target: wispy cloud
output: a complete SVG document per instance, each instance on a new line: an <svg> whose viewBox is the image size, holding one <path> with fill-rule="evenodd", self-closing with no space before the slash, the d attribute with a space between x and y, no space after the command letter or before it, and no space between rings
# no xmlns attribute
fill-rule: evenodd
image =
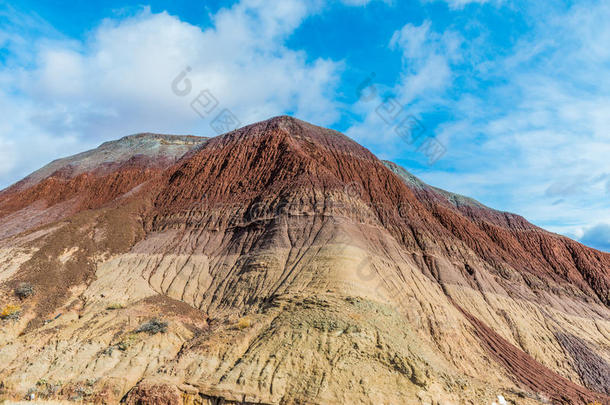
<svg viewBox="0 0 610 405"><path fill-rule="evenodd" d="M610 50L601 44L610 43L610 29L603 22L610 18L610 4L587 2L565 8L541 5L523 6L523 14L531 26L527 33L516 39L509 51L500 52L486 41L491 29L481 24L478 34L465 41L459 27L450 26L436 32L431 21L425 21L419 25L407 24L395 32L388 46L403 53L403 69L394 86L386 86L385 91L398 94L410 112L445 111L446 117L429 129L448 146L448 155L440 166L420 168L419 173L432 184L477 197L492 206L520 213L541 226L582 240L593 245L593 238L602 235L592 224L610 221L609 181L610 126ZM349 135L372 147L379 154L387 158L413 160L391 130L383 131L384 127L372 109L357 105L355 110L364 117L347 131ZM453 2L452 6L456 8L466 2ZM595 246L605 246L602 241Z"/></svg>
<svg viewBox="0 0 610 405"><path fill-rule="evenodd" d="M499 4L503 2L503 0L424 0L428 2L439 1L447 3L449 8L455 10L459 10L470 4L484 4L488 3L493 4Z"/></svg>
<svg viewBox="0 0 610 405"><path fill-rule="evenodd" d="M415 155L415 159L424 162L429 160L425 153L417 153L417 145L406 144L397 133L396 127L397 123L388 124L379 114L379 106L390 97L403 109L400 120L407 116L419 116L443 104L446 91L451 87L455 75L451 65L461 59L462 38L457 32L450 30L440 33L433 31L431 21L426 20L419 25L407 24L394 32L387 44L388 49L401 53L402 67L400 75L391 86L373 83L376 92L364 100L360 99L353 108L354 112L360 116L360 121L353 125L346 131L349 136L371 148L385 159L396 159L407 154ZM427 136L434 135L423 128Z"/></svg>
<svg viewBox="0 0 610 405"><path fill-rule="evenodd" d="M603 3L578 4L564 10L533 8L531 16L544 14L546 18L534 19L536 25L528 36L517 42L510 54L504 57L493 56L475 76L479 83L485 81L494 84L457 98L453 104L456 120L442 128L451 140L451 158L458 171L454 174L442 172L430 173L426 177L434 183L480 197L493 205L519 212L539 224L556 231L572 235L582 234L585 228L599 221L610 221L610 205L607 196L608 155L610 151L610 50L600 45L610 40L610 29L603 22L610 18L610 6Z"/></svg>
<svg viewBox="0 0 610 405"><path fill-rule="evenodd" d="M7 116L2 120L0 142L11 154L0 166L0 183L5 186L58 153L57 147L68 154L132 132L151 131L210 134L210 128L189 108L188 100L177 98L171 92L170 85L174 77L188 65L192 68L190 79L197 88L209 89L245 123L267 118L287 111L320 124L330 124L338 118L334 95L342 65L334 61L320 58L308 59L306 53L285 47L285 41L307 16L320 8L315 2L295 0L273 3L254 0L245 0L214 14L212 27L201 29L164 12L155 14L146 8L128 18L104 20L85 40L79 41L46 35L52 31L44 21L7 9L3 17L18 24L26 17L33 25L28 30L1 29L0 39L4 44L19 51L11 52L11 59L0 68L0 104ZM37 150L28 147L33 138L46 147ZM36 35L30 35L33 26L38 26Z"/></svg>
<svg viewBox="0 0 610 405"><path fill-rule="evenodd" d="M595 248L605 251L610 252L610 224L600 224L586 229L581 239L582 242Z"/></svg>
<svg viewBox="0 0 610 405"><path fill-rule="evenodd" d="M404 102L409 103L415 101L420 103L441 96L451 84L453 73L450 65L461 58L460 48L463 40L456 32L448 30L440 34L432 30L430 21L426 20L419 26L408 24L393 34L389 45L391 49L399 50L403 56L403 70L397 85L397 90Z"/></svg>

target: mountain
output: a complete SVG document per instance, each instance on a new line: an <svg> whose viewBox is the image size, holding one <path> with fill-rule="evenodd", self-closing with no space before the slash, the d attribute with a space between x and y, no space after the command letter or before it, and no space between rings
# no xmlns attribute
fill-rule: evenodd
<svg viewBox="0 0 610 405"><path fill-rule="evenodd" d="M490 404L500 396L512 404L610 404L610 256L534 226L518 215L493 210L474 200L427 185L397 165L380 160L345 135L283 115L212 138L141 134L104 144L97 149L52 163L0 193L0 301L2 305L0 340L0 399L47 398L101 403L204 404Z"/></svg>

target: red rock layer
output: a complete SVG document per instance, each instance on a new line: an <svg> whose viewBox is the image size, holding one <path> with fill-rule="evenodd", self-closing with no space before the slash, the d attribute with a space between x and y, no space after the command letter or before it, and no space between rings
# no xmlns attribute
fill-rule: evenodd
<svg viewBox="0 0 610 405"><path fill-rule="evenodd" d="M543 366L533 358L507 341L478 319L462 308L457 306L475 328L477 335L495 359L509 371L515 380L536 393L543 393L549 396L553 403L568 404L591 404L599 400L603 404L610 404L610 396L589 390L574 383L562 377L548 368Z"/></svg>
<svg viewBox="0 0 610 405"><path fill-rule="evenodd" d="M293 195L309 199L311 204L321 203L315 193L344 192L347 187L372 210L376 221L387 229L407 248L441 253L456 257L451 245L456 244L470 248L502 276L508 267L519 271L526 281L543 289L548 285L585 300L596 299L610 305L610 255L583 246L564 237L547 232L529 223L519 216L476 206L464 205L457 207L432 188L422 190L410 187L367 150L340 133L318 127L287 117L277 118L249 126L211 140L192 156L167 171L159 186L154 217L157 224L172 213L187 212L200 204L238 203L246 207L258 202L278 205Z"/></svg>
<svg viewBox="0 0 610 405"><path fill-rule="evenodd" d="M551 290L557 296L610 305L610 255L590 249L568 239L545 231L530 224L521 217L488 209L477 204L456 204L441 192L429 187L412 187L367 150L341 134L288 117L277 117L212 139L191 152L170 167L137 157L117 167L71 177L70 173L56 173L30 188L0 195L0 219L42 200L50 207L77 198L76 211L100 207L118 199L141 185L139 199L153 201L140 207L145 231L150 232L173 227L203 227L208 225L194 218L194 213L231 205L230 215L248 213L255 204L262 204L276 213L283 203L298 201L308 207L322 207L322 214L333 209L334 199L348 195L347 208L356 209L352 215L386 229L408 251L426 258L421 263L424 273L444 284L433 257L447 257L453 265L450 270L467 279L483 268L501 279L508 294L521 294L513 287L522 281L539 290ZM576 403L604 397L564 379L509 343L466 310L462 311L473 325L482 341L499 362L522 384L545 393L554 392L555 400ZM120 249L125 252L140 237L139 219L130 238ZM473 256L485 265L478 269L473 268Z"/></svg>
<svg viewBox="0 0 610 405"><path fill-rule="evenodd" d="M104 164L92 171L73 176L68 167L57 172L30 187L24 188L14 186L3 191L0 195L0 224L9 229L13 224L4 223L3 219L10 220L10 216L21 217L20 212L30 216L27 211L31 206L39 218L31 226L39 226L68 217L83 210L98 208L120 197L159 176L173 161L158 159L153 160L145 156L137 155L127 161L118 165ZM56 207L61 207L58 213ZM10 232L4 236L14 234ZM20 230L30 229L26 227Z"/></svg>
<svg viewBox="0 0 610 405"><path fill-rule="evenodd" d="M584 246L567 238L550 233L529 223L523 218L516 215L478 207L462 206L458 209L439 204L428 204L430 211L446 229L450 230L454 236L463 241L481 257L498 269L507 264L524 274L529 274L540 280L550 280L564 286L575 286L585 292L592 290L600 301L610 306L610 272L599 269L610 269L610 255Z"/></svg>
<svg viewBox="0 0 610 405"><path fill-rule="evenodd" d="M473 251L500 276L511 277L504 272L516 270L526 283L540 289L586 301L592 300L608 305L610 255L590 249L568 239L537 228L518 216L476 206L455 206L439 193L413 189L364 148L340 134L285 117L265 121L213 139L190 157L168 170L160 180L154 210L149 220L150 231L170 226L171 218L207 206L230 203L240 205L245 212L255 202L277 207L283 201L300 198L308 201L311 206L331 204L327 196L335 192L345 192L346 185L350 186L357 200L364 202L374 213L374 221L385 228L408 250L449 257L467 264L469 259L464 252ZM510 344L481 322L464 311L476 328L484 344L519 382L540 392L553 392L556 399L567 403L605 397L572 383L538 363L528 355ZM396 207L406 203L410 209L397 214Z"/></svg>

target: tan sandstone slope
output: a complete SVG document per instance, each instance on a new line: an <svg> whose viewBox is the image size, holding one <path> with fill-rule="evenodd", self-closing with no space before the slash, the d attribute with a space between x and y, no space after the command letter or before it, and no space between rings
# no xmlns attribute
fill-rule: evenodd
<svg viewBox="0 0 610 405"><path fill-rule="evenodd" d="M142 134L107 143L95 150L53 163L0 193L0 301L4 310L0 324L0 398L15 400L27 398L104 403L207 404L490 404L501 395L512 404L569 403L610 403L610 256L534 226L517 215L496 211L471 199L428 186L395 164L382 161L342 134L288 117L277 117L212 139Z"/></svg>

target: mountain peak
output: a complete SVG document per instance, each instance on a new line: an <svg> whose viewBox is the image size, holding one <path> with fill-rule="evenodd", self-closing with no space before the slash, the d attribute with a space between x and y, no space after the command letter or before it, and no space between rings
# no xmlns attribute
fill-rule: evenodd
<svg viewBox="0 0 610 405"><path fill-rule="evenodd" d="M139 149L144 143L153 143L159 145L191 145L200 144L209 138L199 136L189 135L162 134L156 133L144 132L125 136L117 140L108 141L100 145L99 148L109 149L110 148L123 147L123 148L127 147Z"/></svg>
<svg viewBox="0 0 610 405"><path fill-rule="evenodd" d="M489 403L501 394L512 403L538 405L544 396L560 404L608 402L608 328L610 317L610 256L536 227L517 215L492 210L471 199L431 187L392 162L383 162L345 135L283 115L211 138L138 133L53 163L0 195L0 298L7 303L0 321L11 325L0 330L0 376L5 391L17 399L61 375L64 387L49 394L70 397L73 387L90 387L91 402L182 403L182 398L231 403Z"/></svg>
<svg viewBox="0 0 610 405"><path fill-rule="evenodd" d="M13 186L22 189L30 187L55 174L64 176L73 177L107 167L120 165L136 157L146 159L151 165L164 165L173 162L190 150L204 143L208 138L189 135L170 135L150 133L139 133L132 135L128 135L117 140L105 142L97 148L64 158L58 159L31 174Z"/></svg>

